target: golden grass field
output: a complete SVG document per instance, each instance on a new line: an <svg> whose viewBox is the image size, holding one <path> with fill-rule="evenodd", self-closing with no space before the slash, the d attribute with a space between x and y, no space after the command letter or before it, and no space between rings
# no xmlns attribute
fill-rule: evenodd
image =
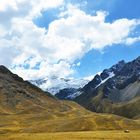
<svg viewBox="0 0 140 140"><path fill-rule="evenodd" d="M128 133L123 132L125 131L117 131L113 130L115 131L92 131L74 132L69 132L45 133L30 133L10 134L6 135L2 134L0 136L0 140L140 140L140 130L131 131Z"/></svg>
<svg viewBox="0 0 140 140"><path fill-rule="evenodd" d="M72 108L67 111L51 113L50 115L46 112L47 111L36 114L29 113L25 114L18 114L0 115L0 140L94 140L98 139L115 140L140 140L140 121L138 120L133 120L114 115L108 114L101 114L93 113L89 111L84 109L84 108L73 102L67 102L66 100L67 107ZM129 129L131 133L125 133L124 130L126 130Z"/></svg>

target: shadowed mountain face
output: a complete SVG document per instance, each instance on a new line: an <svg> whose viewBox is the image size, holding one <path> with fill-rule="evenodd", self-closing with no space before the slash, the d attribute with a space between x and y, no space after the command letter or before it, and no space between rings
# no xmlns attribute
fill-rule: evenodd
<svg viewBox="0 0 140 140"><path fill-rule="evenodd" d="M139 109L140 103L140 57L131 62L127 63L123 61L121 61L117 64L113 66L109 69L104 70L100 75L96 75L95 78L86 85L85 85L83 89L81 90L82 94L75 99L78 103L82 105L88 109L97 112L103 112L112 113L130 118L137 117L139 117L140 113L140 107Z"/></svg>
<svg viewBox="0 0 140 140"><path fill-rule="evenodd" d="M64 100L62 99L71 100L77 96L78 96L79 90L81 89L70 88L66 88L61 90L54 96L58 98L59 99L61 99Z"/></svg>
<svg viewBox="0 0 140 140"><path fill-rule="evenodd" d="M28 82L24 81L23 79L16 75L10 72L6 67L0 65L0 134L14 133L18 133L41 132L75 131L92 130L106 130L110 129L114 130L119 129L140 129L140 121L132 120L117 116L113 115L105 114L99 114L93 113L85 109L79 105L73 102L69 101L61 101L55 98L48 93L44 92L40 89L33 85Z"/></svg>

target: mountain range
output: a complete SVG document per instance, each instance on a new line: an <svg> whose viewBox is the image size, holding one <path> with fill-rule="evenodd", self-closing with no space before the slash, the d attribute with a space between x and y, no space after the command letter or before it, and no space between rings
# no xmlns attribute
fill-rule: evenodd
<svg viewBox="0 0 140 140"><path fill-rule="evenodd" d="M91 81L81 89L81 93L77 98L73 99L81 105L92 111L97 112L111 113L130 118L139 118L140 116L140 107L139 109L140 103L140 57L139 57L134 60L130 62L126 63L123 61L121 61L117 64L108 69L105 69L100 75L96 75L92 81ZM111 77L110 75L111 72Z"/></svg>
<svg viewBox="0 0 140 140"><path fill-rule="evenodd" d="M116 115L110 114L100 114L87 110L73 101L68 101L60 100L55 97L49 93L44 91L27 81L25 81L20 77L18 75L14 74L8 70L5 66L0 66L0 134L15 134L19 133L54 132L78 131L101 130L109 130L132 129L140 129L140 121L138 120L127 119L127 118ZM81 97L81 94L76 100ZM89 101L86 98L85 101ZM89 103L87 102L86 106Z"/></svg>
<svg viewBox="0 0 140 140"><path fill-rule="evenodd" d="M125 62L124 60L120 61L119 62L108 69L103 70L100 74L95 75L93 79L90 81L82 79L78 80L72 79L61 79L55 78L53 79L54 83L54 87L51 87L51 89L54 89L56 98L68 100L73 100L87 109L94 112L101 113L110 113L122 116L129 118L139 118L140 116L140 107L139 109L140 103L140 57L139 57L134 60L130 62ZM45 88L46 80L45 82L41 82L40 86L41 85L44 85ZM40 84L34 84L38 86ZM44 90L47 91L47 89Z"/></svg>

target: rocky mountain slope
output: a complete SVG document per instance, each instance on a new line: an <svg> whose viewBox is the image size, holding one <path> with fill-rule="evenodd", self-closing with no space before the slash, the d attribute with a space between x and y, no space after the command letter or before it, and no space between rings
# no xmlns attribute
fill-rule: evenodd
<svg viewBox="0 0 140 140"><path fill-rule="evenodd" d="M140 103L140 57L138 57L138 58L132 61L133 62L126 63L123 61L121 61L117 64L108 69L104 70L100 75L96 75L95 78L86 85L81 89L82 94L74 100L88 109L97 112L101 112L112 113L130 118L138 118L140 114L140 107L139 109ZM111 72L111 76L109 76L110 74Z"/></svg>
<svg viewBox="0 0 140 140"><path fill-rule="evenodd" d="M4 66L0 66L0 134L17 133L45 132L75 131L96 130L105 130L112 129L110 130L123 129L140 129L140 121L128 119L114 115L104 114L99 114L93 113L85 109L79 105L73 102L69 101L61 101L55 98L48 93L44 92L40 89L33 85L28 82L24 81L23 79L16 75L12 73Z"/></svg>

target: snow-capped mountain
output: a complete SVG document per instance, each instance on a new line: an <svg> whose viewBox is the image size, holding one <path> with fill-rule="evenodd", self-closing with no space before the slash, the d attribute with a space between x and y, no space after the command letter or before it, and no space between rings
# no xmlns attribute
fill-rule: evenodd
<svg viewBox="0 0 140 140"><path fill-rule="evenodd" d="M46 78L37 80L30 80L31 83L37 86L43 90L46 91L48 91L54 95L60 92L61 90L66 89L76 89L72 91L75 91L80 88L84 87L84 85L85 85L90 81L86 79L79 79L69 78L67 79L63 78L59 78L55 76L54 76L50 78Z"/></svg>
<svg viewBox="0 0 140 140"><path fill-rule="evenodd" d="M30 81L31 83L39 87L45 91L47 91L51 93L57 97L57 98L62 99L70 99L70 100L75 98L82 94L85 90L86 91L90 90L95 89L104 83L109 79L115 76L116 73L122 69L122 68L125 64L125 62L124 61L120 61L115 65L108 69L102 70L104 71L97 74L93 77L89 79L88 78L83 79L79 79L69 78L68 79L62 78L58 78L57 76L53 76L53 77L36 80L33 81L33 80Z"/></svg>

